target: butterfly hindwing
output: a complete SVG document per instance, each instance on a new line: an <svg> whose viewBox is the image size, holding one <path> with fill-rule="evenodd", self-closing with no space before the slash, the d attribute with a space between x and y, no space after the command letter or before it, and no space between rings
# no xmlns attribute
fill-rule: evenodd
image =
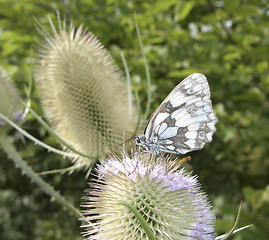
<svg viewBox="0 0 269 240"><path fill-rule="evenodd" d="M174 88L174 89L165 99L152 115L149 120L144 132L145 138L151 142L155 142L158 146L160 151L183 154L195 150L203 148L204 144L212 140L212 136L216 130L215 125L218 120L212 107L212 104L210 98L210 89L206 78L203 74L195 73L186 78Z"/></svg>

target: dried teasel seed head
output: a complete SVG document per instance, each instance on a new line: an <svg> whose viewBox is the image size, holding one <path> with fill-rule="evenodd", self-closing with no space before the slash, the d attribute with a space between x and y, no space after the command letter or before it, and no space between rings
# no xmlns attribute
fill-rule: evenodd
<svg viewBox="0 0 269 240"><path fill-rule="evenodd" d="M18 90L13 82L8 75L4 69L0 67L0 113L7 117L11 120L17 122L21 120L23 111L22 112L21 98L19 94ZM6 126L6 122L0 117L0 126Z"/></svg>
<svg viewBox="0 0 269 240"><path fill-rule="evenodd" d="M57 31L51 22L53 31L52 35L42 29L44 41L40 46L38 53L39 65L37 68L37 84L39 88L44 110L47 117L56 131L60 135L77 150L87 155L98 158L104 156L107 152L109 147L113 149L117 146L122 143L123 137L122 132L112 130L122 130L134 132L137 116L134 107L130 108L130 102L128 102L128 90L122 75L115 63L107 51L96 37L92 33L88 32L81 26L77 29L71 24L66 31L65 22ZM85 158L78 158L75 163L78 165L85 165ZM90 160L89 165L91 165L95 162ZM108 132L109 128L113 131Z"/></svg>

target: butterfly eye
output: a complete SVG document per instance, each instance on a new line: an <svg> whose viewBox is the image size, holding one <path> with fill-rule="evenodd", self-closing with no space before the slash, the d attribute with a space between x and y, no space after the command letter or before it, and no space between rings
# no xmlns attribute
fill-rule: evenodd
<svg viewBox="0 0 269 240"><path fill-rule="evenodd" d="M199 138L203 139L205 137L205 133L206 132L202 131L200 132L199 133Z"/></svg>

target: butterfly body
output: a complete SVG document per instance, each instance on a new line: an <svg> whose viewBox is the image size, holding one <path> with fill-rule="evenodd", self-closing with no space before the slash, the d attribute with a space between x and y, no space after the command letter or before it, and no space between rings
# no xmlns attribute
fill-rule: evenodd
<svg viewBox="0 0 269 240"><path fill-rule="evenodd" d="M178 154L185 154L185 153L203 148L204 144L212 141L212 136L216 130L215 125L218 120L212 106L210 98L210 89L206 78L203 74L197 73L193 73L178 84L155 111L151 116L148 122L143 135L136 137L135 140L136 145L143 147L147 151L156 154L162 152Z"/></svg>
<svg viewBox="0 0 269 240"><path fill-rule="evenodd" d="M140 136L139 136L135 138L135 142L137 146L141 146L143 148L148 152L155 153L153 154L159 155L160 150L161 152L160 145L160 141L159 143L157 138L154 142L154 140L150 140L146 139L144 135Z"/></svg>

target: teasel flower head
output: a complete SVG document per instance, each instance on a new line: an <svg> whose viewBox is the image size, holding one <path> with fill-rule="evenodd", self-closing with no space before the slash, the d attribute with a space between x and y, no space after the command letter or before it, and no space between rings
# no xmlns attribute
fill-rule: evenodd
<svg viewBox="0 0 269 240"><path fill-rule="evenodd" d="M51 21L53 33L50 34L40 27L44 40L40 45L38 52L39 65L37 66L36 77L44 111L49 121L58 134L76 150L94 158L105 156L109 148L113 149L121 143L123 139L123 135L121 131L113 131L116 130L124 130L130 132L134 132L137 119L136 110L132 102L128 100L128 93L126 81L108 52L94 35L80 27L76 29L72 24L66 27L65 23L59 25L58 32ZM89 165L93 165L94 161L81 157L74 161L77 166L85 165L85 162L90 161Z"/></svg>
<svg viewBox="0 0 269 240"><path fill-rule="evenodd" d="M96 168L96 177L89 183L89 187L86 191L87 195L82 206L86 222L82 227L86 229L83 235L88 239L102 240L131 239L149 239L144 230L140 222L131 209L134 208L143 217L156 239L170 239L191 240L195 239L204 240L214 239L214 230L215 216L205 193L202 192L196 176L193 176L177 164L177 161L171 161L169 157L162 158L149 154L136 153L128 156L124 151L121 158L113 154L109 158L102 161Z"/></svg>
<svg viewBox="0 0 269 240"><path fill-rule="evenodd" d="M4 69L0 67L0 113L7 117L11 120L17 122L21 121L23 112L22 107L21 101L22 101L17 88ZM6 122L0 117L0 127L6 126Z"/></svg>

